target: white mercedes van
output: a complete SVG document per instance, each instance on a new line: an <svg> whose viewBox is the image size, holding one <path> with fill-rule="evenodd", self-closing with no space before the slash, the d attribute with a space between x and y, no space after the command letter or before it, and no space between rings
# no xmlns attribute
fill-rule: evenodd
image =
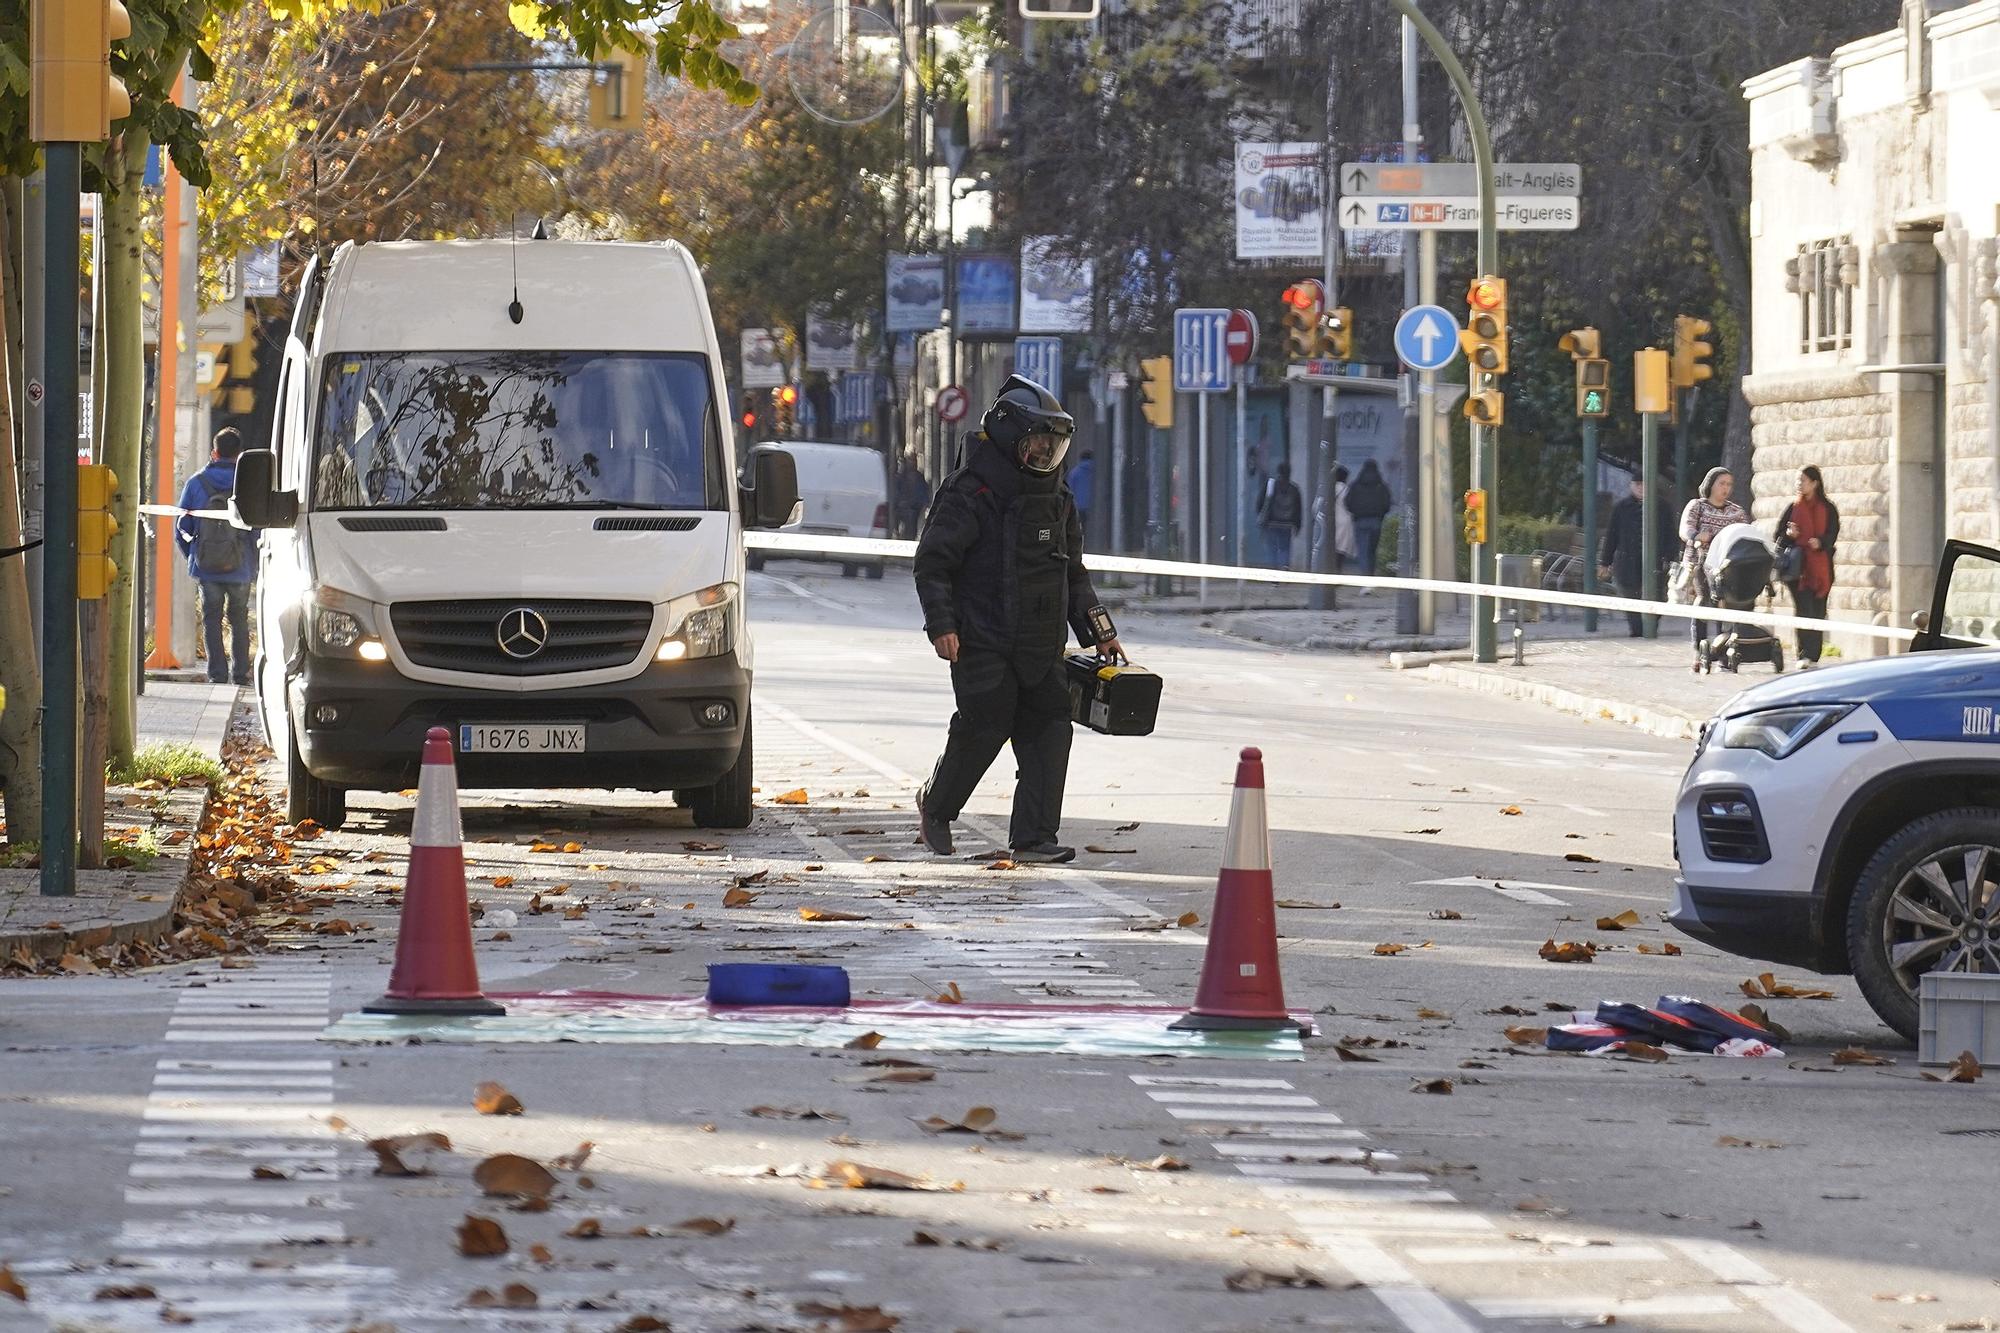
<svg viewBox="0 0 2000 1333"><path fill-rule="evenodd" d="M347 244L305 270L283 361L271 447L241 456L233 505L238 521L260 532L258 699L269 741L288 763L291 817L339 827L350 789L398 790L415 784L425 731L442 724L457 741L459 783L472 787L630 787L673 792L703 826L742 827L750 820L752 645L745 618L743 529L796 522L797 484L789 455L764 445L739 474L717 340L699 268L684 246L522 240Z"/></svg>

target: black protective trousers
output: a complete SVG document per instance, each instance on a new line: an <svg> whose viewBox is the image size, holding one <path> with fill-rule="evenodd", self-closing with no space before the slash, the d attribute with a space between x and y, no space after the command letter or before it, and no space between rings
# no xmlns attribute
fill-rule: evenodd
<svg viewBox="0 0 2000 1333"><path fill-rule="evenodd" d="M1011 740L1017 764L1017 781L1010 824L1009 846L1018 848L1055 841L1060 822L1071 739L1071 705L1066 677L1059 657L1051 657L1040 675L1030 679L1006 653L964 647L951 669L956 710L950 721L948 738L925 792L925 809L944 821L956 818L1004 744Z"/></svg>

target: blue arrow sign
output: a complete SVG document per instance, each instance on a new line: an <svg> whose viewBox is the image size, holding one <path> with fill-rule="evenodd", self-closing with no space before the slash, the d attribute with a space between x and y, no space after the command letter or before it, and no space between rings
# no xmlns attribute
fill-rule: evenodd
<svg viewBox="0 0 2000 1333"><path fill-rule="evenodd" d="M1060 336L1022 336L1015 339L1015 372L1039 384L1060 396L1063 390L1062 377L1062 350Z"/></svg>
<svg viewBox="0 0 2000 1333"><path fill-rule="evenodd" d="M1404 312L1394 328L1394 343L1399 357L1411 370L1428 371L1441 369L1451 362L1459 350L1459 326L1450 312L1436 305L1419 305Z"/></svg>
<svg viewBox="0 0 2000 1333"><path fill-rule="evenodd" d="M1174 330L1174 387L1176 392L1225 392L1230 386L1226 339L1229 310L1222 308L1183 308L1175 311Z"/></svg>

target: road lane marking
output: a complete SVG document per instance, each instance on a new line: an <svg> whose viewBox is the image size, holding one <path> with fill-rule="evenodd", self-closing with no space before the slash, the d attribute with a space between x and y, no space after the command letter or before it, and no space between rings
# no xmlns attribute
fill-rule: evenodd
<svg viewBox="0 0 2000 1333"><path fill-rule="evenodd" d="M1247 1161L1232 1164L1239 1173L1256 1178L1295 1181L1337 1180L1346 1182L1371 1180L1418 1185L1430 1183L1431 1177L1424 1172L1408 1171L1378 1170L1365 1166L1282 1163Z"/></svg>
<svg viewBox="0 0 2000 1333"><path fill-rule="evenodd" d="M1796 1333L1853 1333L1852 1328L1802 1293L1785 1286L1780 1278L1725 1242L1706 1240L1677 1240L1668 1243L1725 1283L1733 1284L1738 1293L1762 1307L1768 1315Z"/></svg>
<svg viewBox="0 0 2000 1333"><path fill-rule="evenodd" d="M1486 1319L1544 1321L1566 1319L1587 1319L1609 1316L1620 1320L1646 1316L1669 1317L1684 1316L1741 1315L1742 1309L1727 1295L1692 1293L1629 1298L1592 1295L1527 1298L1473 1298L1467 1303Z"/></svg>
<svg viewBox="0 0 2000 1333"><path fill-rule="evenodd" d="M1258 1094L1233 1092L1211 1092L1168 1090L1157 1090L1147 1092L1148 1097L1157 1102L1253 1107L1316 1107L1318 1102L1310 1096L1295 1094Z"/></svg>
<svg viewBox="0 0 2000 1333"><path fill-rule="evenodd" d="M1164 1106L1173 1118L1208 1123L1286 1124L1338 1125L1344 1123L1339 1115L1322 1111L1294 1111L1278 1110L1266 1112L1221 1110L1201 1107Z"/></svg>
<svg viewBox="0 0 2000 1333"><path fill-rule="evenodd" d="M1458 1265L1488 1263L1514 1265L1545 1263L1631 1262L1665 1262L1669 1257L1656 1246L1645 1244L1615 1244L1566 1246L1542 1248L1529 1243L1450 1246L1411 1246L1404 1251L1409 1259L1419 1264Z"/></svg>

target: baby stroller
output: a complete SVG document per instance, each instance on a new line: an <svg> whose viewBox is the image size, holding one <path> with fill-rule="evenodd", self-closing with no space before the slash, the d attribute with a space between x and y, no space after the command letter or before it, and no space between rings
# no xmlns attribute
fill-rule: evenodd
<svg viewBox="0 0 2000 1333"><path fill-rule="evenodd" d="M1770 595L1776 562L1776 548L1753 524L1743 523L1723 528L1711 542L1704 563L1712 600L1704 603L1741 611L1755 610L1759 597ZM1736 672L1743 662L1769 662L1777 672L1783 672L1784 658L1780 641L1765 627L1742 623L1711 624L1712 635L1697 647L1699 664L1710 671L1717 662L1727 671Z"/></svg>

